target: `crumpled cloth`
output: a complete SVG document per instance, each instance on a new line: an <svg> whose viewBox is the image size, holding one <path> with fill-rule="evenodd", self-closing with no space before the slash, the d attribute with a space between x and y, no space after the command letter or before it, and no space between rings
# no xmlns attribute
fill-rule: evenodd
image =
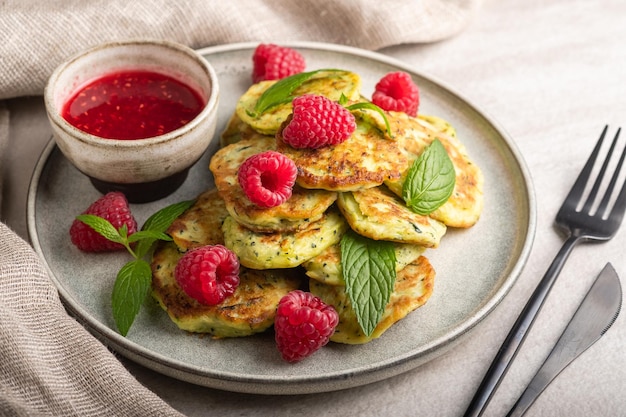
<svg viewBox="0 0 626 417"><path fill-rule="evenodd" d="M465 28L478 8L481 0L342 0L304 0L294 1L272 0L180 0L108 1L78 0L0 0L0 100L31 95L41 95L48 77L59 64L75 53L103 42L133 38L168 39L196 48L219 44L250 41L279 43L283 40L337 43L373 50L404 43L435 42L457 34ZM180 414L139 383L104 345L92 336L64 310L57 291L38 256L29 245L6 225L0 222L0 416L174 416ZM8 109L0 102L0 207L8 202L2 200L2 158L11 145Z"/></svg>
<svg viewBox="0 0 626 417"><path fill-rule="evenodd" d="M106 2L90 0L5 0L0 3L0 24L2 35L0 50L0 99L19 96L41 94L51 72L68 57L84 49L104 42L138 37L172 40L194 48L245 41L273 42L278 44L282 40L327 42L354 46L372 50L404 43L431 42L441 40L460 32L469 22L480 0L317 0L313 1L249 0L226 1L222 0L188 0L184 1L156 0L138 1L116 0Z"/></svg>
<svg viewBox="0 0 626 417"><path fill-rule="evenodd" d="M104 345L98 342L76 321L69 318L60 300L59 296L38 256L28 244L0 222L0 416L24 417L53 416L174 416L180 415L137 381Z"/></svg>
<svg viewBox="0 0 626 417"><path fill-rule="evenodd" d="M9 113L4 102L0 101L0 214L2 209L3 199L2 197L3 193L3 171L4 164L2 164L3 157L6 153L9 141Z"/></svg>

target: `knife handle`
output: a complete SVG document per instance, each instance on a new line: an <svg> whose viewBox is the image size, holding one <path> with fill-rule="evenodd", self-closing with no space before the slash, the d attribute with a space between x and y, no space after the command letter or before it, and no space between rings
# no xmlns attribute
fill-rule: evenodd
<svg viewBox="0 0 626 417"><path fill-rule="evenodd" d="M565 242L524 307L522 312L509 332L483 379L463 417L477 417L481 416L512 362L524 341L526 336L545 301L564 264L577 242L581 239L571 235Z"/></svg>

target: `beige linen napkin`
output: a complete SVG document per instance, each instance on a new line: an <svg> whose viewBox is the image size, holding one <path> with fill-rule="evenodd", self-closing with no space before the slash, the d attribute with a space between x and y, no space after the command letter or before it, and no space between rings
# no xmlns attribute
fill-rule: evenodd
<svg viewBox="0 0 626 417"><path fill-rule="evenodd" d="M302 40L345 44L373 50L397 44L438 41L458 33L467 25L481 0L303 0L295 1L273 0L155 0L139 1L117 0L2 0L0 5L0 99L42 94L47 78L56 66L76 52L103 42L131 38L169 39L196 48L217 44L248 41L274 42ZM179 414L137 382L106 348L66 313L53 284L32 248L4 224L0 222L0 416L170 416ZM0 100L0 207L11 203L1 199L3 159L11 148L8 111Z"/></svg>
<svg viewBox="0 0 626 417"><path fill-rule="evenodd" d="M3 155L5 155L9 140L9 113L6 107L6 104L0 101L0 214L2 213L3 201L3 180L2 182L4 168L3 159Z"/></svg>
<svg viewBox="0 0 626 417"><path fill-rule="evenodd" d="M178 416L177 412L170 408L155 395L138 383L106 348L87 333L81 325L67 316L58 295L38 257L27 243L18 237L4 224L0 224L0 416Z"/></svg>

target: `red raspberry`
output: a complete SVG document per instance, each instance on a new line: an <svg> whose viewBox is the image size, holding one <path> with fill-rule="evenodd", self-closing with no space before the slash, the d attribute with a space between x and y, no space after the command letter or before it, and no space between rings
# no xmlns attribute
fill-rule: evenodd
<svg viewBox="0 0 626 417"><path fill-rule="evenodd" d="M275 151L267 151L254 155L245 160L238 170L238 181L244 192L251 202L262 208L268 208L277 206L283 203L291 197L293 188L297 175L297 169L295 163L285 155Z"/></svg>
<svg viewBox="0 0 626 417"><path fill-rule="evenodd" d="M179 285L186 294L203 304L210 305L217 305L234 293L239 284L239 261L234 253L222 245L207 245L190 250L180 259L175 268L175 278Z"/></svg>
<svg viewBox="0 0 626 417"><path fill-rule="evenodd" d="M343 106L323 96L310 94L297 97L293 100L293 111L291 119L282 131L282 140L294 148L310 148L314 149L329 145L335 145L347 140L356 128L355 116Z"/></svg>
<svg viewBox="0 0 626 417"><path fill-rule="evenodd" d="M305 67L305 59L300 53L290 48L278 46L274 44L260 44L255 50L253 56L253 71L252 78L254 83L266 80L278 80L304 71Z"/></svg>
<svg viewBox="0 0 626 417"><path fill-rule="evenodd" d="M121 228L123 225L127 225L128 235L137 232L137 223L130 210L128 202L124 194L120 192L109 192L90 205L82 214L89 214L98 216L108 221L117 229ZM123 245L110 241L95 231L89 226L82 222L76 219L72 224L69 231L72 243L81 250L87 252L100 252L121 250L125 249Z"/></svg>
<svg viewBox="0 0 626 417"><path fill-rule="evenodd" d="M417 116L417 112L419 104L419 91L417 86L413 81L410 75L406 72L398 71L389 73L379 80L375 87L375 91L372 97L372 102L384 110L403 112L413 117Z"/></svg>
<svg viewBox="0 0 626 417"><path fill-rule="evenodd" d="M312 354L320 348L328 343L330 337L334 332L339 320L338 314L332 306L325 304L322 300L310 293L299 290L295 290L284 296L278 304L275 322L275 337L278 349L285 360L289 362L297 362Z"/></svg>

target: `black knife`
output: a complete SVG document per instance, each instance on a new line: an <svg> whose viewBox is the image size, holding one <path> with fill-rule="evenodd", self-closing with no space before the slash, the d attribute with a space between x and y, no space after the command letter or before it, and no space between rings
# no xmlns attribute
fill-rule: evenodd
<svg viewBox="0 0 626 417"><path fill-rule="evenodd" d="M575 359L597 341L611 326L617 318L621 309L622 297L622 291L619 277L611 264L608 262L596 279L556 344L547 358L516 403L506 417L518 417L523 415L553 379Z"/></svg>

